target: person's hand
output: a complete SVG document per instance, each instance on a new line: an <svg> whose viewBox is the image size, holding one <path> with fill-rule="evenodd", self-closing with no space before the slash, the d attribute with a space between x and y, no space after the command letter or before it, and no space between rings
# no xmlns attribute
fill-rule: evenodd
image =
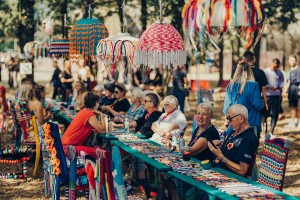
<svg viewBox="0 0 300 200"><path fill-rule="evenodd" d="M268 111L269 110L267 102L264 102L266 110Z"/></svg>
<svg viewBox="0 0 300 200"><path fill-rule="evenodd" d="M221 143L221 141L219 140L213 140L212 142L218 147L220 147Z"/></svg>
<svg viewBox="0 0 300 200"><path fill-rule="evenodd" d="M219 158L222 159L224 157L221 151L218 147L216 148L209 142L208 141L208 146L211 152Z"/></svg>

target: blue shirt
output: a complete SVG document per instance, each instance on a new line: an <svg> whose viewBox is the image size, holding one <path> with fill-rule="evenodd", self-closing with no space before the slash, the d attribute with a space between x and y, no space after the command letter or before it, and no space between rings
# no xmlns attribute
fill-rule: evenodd
<svg viewBox="0 0 300 200"><path fill-rule="evenodd" d="M251 126L256 126L258 127L258 131L261 132L261 118L260 109L264 106L263 102L261 98L259 87L257 82L251 81L247 81L245 85L244 90L242 94L239 94L240 87L240 83L235 82L233 85L232 89L230 92L231 84L228 84L227 88L226 89L226 95L224 103L224 108L223 110L224 114L227 114L229 107L234 104L241 104L245 106L247 108L248 112L248 121Z"/></svg>

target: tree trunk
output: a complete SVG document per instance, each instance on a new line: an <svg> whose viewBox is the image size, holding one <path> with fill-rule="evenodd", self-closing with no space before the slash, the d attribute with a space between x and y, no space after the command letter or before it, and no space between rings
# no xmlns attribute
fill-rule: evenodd
<svg viewBox="0 0 300 200"><path fill-rule="evenodd" d="M67 38L67 31L65 26L65 22L66 23L64 19L65 19L64 14L68 13L67 12L68 3L67 0L62 0L60 1L61 7L60 11L61 15L61 19L62 25L61 30L63 34L63 38Z"/></svg>
<svg viewBox="0 0 300 200"><path fill-rule="evenodd" d="M142 32L144 32L146 30L147 26L147 14L148 16L147 11L147 0L141 0L141 18L142 28Z"/></svg>
<svg viewBox="0 0 300 200"><path fill-rule="evenodd" d="M238 62L240 56L240 52L239 50L241 46L241 43L240 38L236 37L232 42L232 63L231 78L232 78L235 72Z"/></svg>
<svg viewBox="0 0 300 200"><path fill-rule="evenodd" d="M126 32L125 28L127 27L124 27L124 23L123 18L124 18L123 13L123 7L122 9L123 0L117 0L118 10L119 17L121 24L121 30L122 32Z"/></svg>
<svg viewBox="0 0 300 200"><path fill-rule="evenodd" d="M224 47L222 42L220 42L219 45L219 47L221 51L219 53L219 77L218 86L220 87L223 81L223 51Z"/></svg>
<svg viewBox="0 0 300 200"><path fill-rule="evenodd" d="M257 67L261 67L259 66L260 54L260 48L261 42L260 37L256 45L253 50L254 51L255 61L255 66ZM254 43L259 35L259 31L255 31L254 35L254 39L253 41Z"/></svg>

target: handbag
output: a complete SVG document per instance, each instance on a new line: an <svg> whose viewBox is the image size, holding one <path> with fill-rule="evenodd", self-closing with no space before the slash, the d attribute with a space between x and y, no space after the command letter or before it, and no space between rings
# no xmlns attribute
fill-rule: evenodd
<svg viewBox="0 0 300 200"><path fill-rule="evenodd" d="M98 135L97 133L92 133L88 138L84 144L84 146L92 147L99 146Z"/></svg>

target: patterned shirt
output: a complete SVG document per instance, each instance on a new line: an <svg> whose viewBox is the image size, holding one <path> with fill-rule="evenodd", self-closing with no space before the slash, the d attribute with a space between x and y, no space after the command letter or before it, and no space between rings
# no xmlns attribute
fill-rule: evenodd
<svg viewBox="0 0 300 200"><path fill-rule="evenodd" d="M140 116L141 118L144 112L144 107L145 106L141 105L136 109L133 111L132 112L133 106L133 105L132 103L129 109L126 114L129 120L135 121L136 120L140 118Z"/></svg>

